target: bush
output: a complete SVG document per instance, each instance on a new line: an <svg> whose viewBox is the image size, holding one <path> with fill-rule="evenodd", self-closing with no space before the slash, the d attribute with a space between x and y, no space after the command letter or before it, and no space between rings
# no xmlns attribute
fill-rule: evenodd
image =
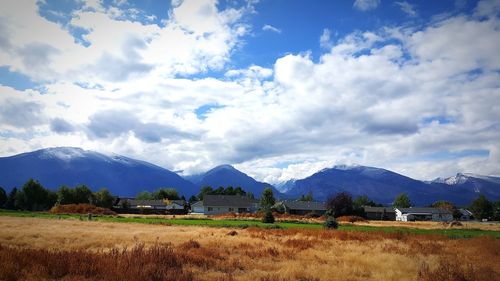
<svg viewBox="0 0 500 281"><path fill-rule="evenodd" d="M108 209L100 207L97 207L93 205L89 204L68 204L66 205L57 205L53 207L50 211L50 213L57 214L88 214L111 215L115 215L116 213Z"/></svg>
<svg viewBox="0 0 500 281"><path fill-rule="evenodd" d="M352 223L357 222L366 222L366 219L363 218L358 216L342 216L337 218L337 221L342 222L348 222Z"/></svg>
<svg viewBox="0 0 500 281"><path fill-rule="evenodd" d="M332 216L328 216L324 224L325 228L330 229L336 229L338 228L338 224L334 217Z"/></svg>
<svg viewBox="0 0 500 281"><path fill-rule="evenodd" d="M275 221L275 219L271 211L272 210L266 210L262 220L263 223L274 223Z"/></svg>

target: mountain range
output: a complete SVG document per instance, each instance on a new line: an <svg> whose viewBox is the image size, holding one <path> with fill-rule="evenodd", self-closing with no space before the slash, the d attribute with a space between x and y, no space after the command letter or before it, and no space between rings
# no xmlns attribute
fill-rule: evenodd
<svg viewBox="0 0 500 281"><path fill-rule="evenodd" d="M342 191L347 191L354 196L365 195L376 202L389 205L399 193L406 192L415 205L423 206L439 200L447 200L459 205L467 205L479 194L483 194L491 200L500 200L500 177L495 177L461 173L449 178L440 178L426 182L413 179L385 169L363 166L349 166L341 165L321 170L306 178L289 180L274 186L270 184L258 181L229 165L221 165L201 174L182 177L171 171L149 163L118 155L108 155L71 147L59 147L57 148L48 148L7 157L0 157L0 185L8 191L14 187L20 187L30 178L38 180L42 185L53 190L62 185L73 186L85 184L94 190L104 187L108 188L113 194L121 196L133 196L144 190L152 191L161 187L173 187L186 197L197 194L201 187L208 186L215 188L222 186L240 187L258 197L266 186L271 186L277 198L297 198L312 191L315 200L324 200L329 196Z"/></svg>

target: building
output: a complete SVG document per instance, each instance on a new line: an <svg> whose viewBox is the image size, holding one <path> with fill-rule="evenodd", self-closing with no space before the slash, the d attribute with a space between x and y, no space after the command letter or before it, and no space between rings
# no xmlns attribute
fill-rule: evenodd
<svg viewBox="0 0 500 281"><path fill-rule="evenodd" d="M170 200L166 199L162 200L140 200L125 198L120 198L120 199L115 206L114 209L120 212L134 213L169 214L181 214L186 213L186 202L183 200Z"/></svg>
<svg viewBox="0 0 500 281"><path fill-rule="evenodd" d="M363 207L365 214L366 219L371 220L392 220L392 221L396 220L396 213L394 209L394 208L383 207L379 207L363 206Z"/></svg>
<svg viewBox="0 0 500 281"><path fill-rule="evenodd" d="M232 195L204 195L203 201L199 201L191 205L191 212L196 213L210 215L220 214L227 213L253 213L257 211L260 205L258 200L253 199L246 196Z"/></svg>
<svg viewBox="0 0 500 281"><path fill-rule="evenodd" d="M451 212L445 209L437 208L395 208L396 216L396 221L452 221L453 217Z"/></svg>
<svg viewBox="0 0 500 281"><path fill-rule="evenodd" d="M459 221L469 221L474 219L472 212L466 209L459 209L460 215Z"/></svg>
<svg viewBox="0 0 500 281"><path fill-rule="evenodd" d="M276 209L282 209L286 213L290 214L303 215L311 213L322 215L326 212L326 207L324 202L312 201L285 200L277 203L273 206Z"/></svg>

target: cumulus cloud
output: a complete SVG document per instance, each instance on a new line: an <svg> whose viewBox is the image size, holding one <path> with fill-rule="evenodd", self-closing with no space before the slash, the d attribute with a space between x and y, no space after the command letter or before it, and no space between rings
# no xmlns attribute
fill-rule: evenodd
<svg viewBox="0 0 500 281"><path fill-rule="evenodd" d="M355 0L353 7L357 9L357 10L364 11L372 10L378 7L380 3L380 0Z"/></svg>
<svg viewBox="0 0 500 281"><path fill-rule="evenodd" d="M448 16L425 26L399 28L393 27L350 34L332 42L330 30L324 29L319 43L324 52L318 57L306 52L288 53L277 58L273 65L231 68L231 54L249 28L240 21L248 7L219 10L214 1L187 1L174 3L170 18L158 25L121 18L99 3L77 11L69 24L90 31L82 37L91 44L84 48L65 27L48 21L39 15L35 3L23 2L12 7L18 18L0 10L0 37L0 62L12 70L45 80L44 89L21 91L0 85L0 154L9 155L42 147L68 145L127 155L189 174L204 171L217 164L230 163L261 180L275 182L307 176L322 168L334 165L355 163L389 168L417 178L428 179L459 171L500 174L500 122L500 93L498 89L500 62L496 48L500 45L499 20L479 4L473 15ZM202 74L212 68L225 74L218 78L200 76L190 80L188 74ZM469 150L488 151L487 156L460 156L459 152ZM47 40L46 30L56 33L57 40ZM197 110L204 106L211 109L198 116ZM28 31L39 25L41 35ZM24 20L26 25L16 25ZM459 155L451 160L449 155Z"/></svg>

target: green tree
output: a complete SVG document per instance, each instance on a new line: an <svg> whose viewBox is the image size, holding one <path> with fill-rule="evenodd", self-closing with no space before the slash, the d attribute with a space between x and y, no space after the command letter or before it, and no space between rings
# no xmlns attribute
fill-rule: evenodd
<svg viewBox="0 0 500 281"><path fill-rule="evenodd" d="M198 198L196 196L192 195L188 200L189 204L192 204L198 201Z"/></svg>
<svg viewBox="0 0 500 281"><path fill-rule="evenodd" d="M16 200L19 206L23 209L33 211L37 211L44 210L48 209L54 205L57 198L54 193L52 193L44 188L39 182L32 179L30 179L22 187L21 191L17 192L16 196Z"/></svg>
<svg viewBox="0 0 500 281"><path fill-rule="evenodd" d="M205 186L201 188L199 193L198 196L197 196L199 200L203 200L204 196L204 195L209 194L213 194L213 190L212 187L209 186Z"/></svg>
<svg viewBox="0 0 500 281"><path fill-rule="evenodd" d="M246 196L251 199L255 199L255 197L253 193L251 192L246 192Z"/></svg>
<svg viewBox="0 0 500 281"><path fill-rule="evenodd" d="M306 194L308 195L302 195L299 199L299 201L313 201L313 196L312 191L310 191Z"/></svg>
<svg viewBox="0 0 500 281"><path fill-rule="evenodd" d="M248 194L239 186L234 189L234 194L237 195L244 196Z"/></svg>
<svg viewBox="0 0 500 281"><path fill-rule="evenodd" d="M224 187L221 186L219 187L218 188L214 190L212 194L217 195L224 195L225 190Z"/></svg>
<svg viewBox="0 0 500 281"><path fill-rule="evenodd" d="M7 209L14 210L19 209L17 202L17 196L18 190L15 186L9 193L7 200L5 204L5 208Z"/></svg>
<svg viewBox="0 0 500 281"><path fill-rule="evenodd" d="M473 201L471 205L471 210L474 215L475 218L480 219L490 219L493 215L493 205L485 196L481 194L478 198Z"/></svg>
<svg viewBox="0 0 500 281"><path fill-rule="evenodd" d="M268 209L266 209L263 217L262 220L263 223L271 223L271 224L275 222L275 219L270 208Z"/></svg>
<svg viewBox="0 0 500 281"><path fill-rule="evenodd" d="M6 203L8 198L6 193L4 189L1 186L0 189L0 208L3 208L5 204Z"/></svg>
<svg viewBox="0 0 500 281"><path fill-rule="evenodd" d="M402 193L398 195L395 198L393 205L396 208L408 208L412 206L410 199L406 193Z"/></svg>
<svg viewBox="0 0 500 281"><path fill-rule="evenodd" d="M95 203L96 206L106 208L112 209L115 198L109 191L109 190L105 188L101 188L98 192L94 193Z"/></svg>
<svg viewBox="0 0 500 281"><path fill-rule="evenodd" d="M94 203L94 200L92 191L85 185L80 185L74 188L74 203L77 204L81 203L92 204Z"/></svg>
<svg viewBox="0 0 500 281"><path fill-rule="evenodd" d="M340 192L333 196L328 198L326 203L326 207L328 211L329 210L333 211L333 216L336 217L350 215L352 215L354 210L353 205L352 196L347 192Z"/></svg>
<svg viewBox="0 0 500 281"><path fill-rule="evenodd" d="M374 207L378 205L378 204L373 201L366 195L362 195L357 197L356 198L353 202L354 207L356 208L360 208L364 206L370 206Z"/></svg>
<svg viewBox="0 0 500 281"><path fill-rule="evenodd" d="M272 189L268 187L264 189L260 200L261 209L266 210L266 211L271 209L271 207L275 204L276 200L275 201L274 195Z"/></svg>
<svg viewBox="0 0 500 281"><path fill-rule="evenodd" d="M138 193L135 198L135 199L140 200L152 200L153 198L153 196L151 192L147 191L143 191L139 193Z"/></svg>
<svg viewBox="0 0 500 281"><path fill-rule="evenodd" d="M62 186L57 190L56 195L57 193L57 202L62 205L69 204L75 204L76 202L74 189L72 189L66 186Z"/></svg>
<svg viewBox="0 0 500 281"><path fill-rule="evenodd" d="M180 197L177 191L173 188L161 188L152 193L153 199L160 200L165 199L174 200L178 200L181 198Z"/></svg>
<svg viewBox="0 0 500 281"><path fill-rule="evenodd" d="M498 221L500 221L500 201L497 201L493 203L493 220Z"/></svg>
<svg viewBox="0 0 500 281"><path fill-rule="evenodd" d="M224 194L227 195L236 195L235 192L234 188L231 186L227 187L224 191Z"/></svg>

